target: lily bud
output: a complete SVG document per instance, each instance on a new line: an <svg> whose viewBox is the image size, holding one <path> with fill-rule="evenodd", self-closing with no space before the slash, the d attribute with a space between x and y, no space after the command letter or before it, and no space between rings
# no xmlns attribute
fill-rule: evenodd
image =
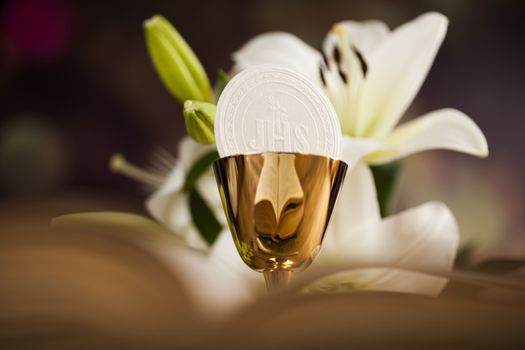
<svg viewBox="0 0 525 350"><path fill-rule="evenodd" d="M181 102L188 100L212 101L212 92L210 83L207 75L200 61L190 47L183 38L171 24L162 16L156 15L144 22L145 35L147 47L155 68L161 79L169 91Z"/></svg>
<svg viewBox="0 0 525 350"><path fill-rule="evenodd" d="M208 144L215 142L214 133L214 119L216 108L216 106L210 103L197 101L187 100L184 104L184 108L183 113L184 115L186 128L189 135L199 143Z"/></svg>

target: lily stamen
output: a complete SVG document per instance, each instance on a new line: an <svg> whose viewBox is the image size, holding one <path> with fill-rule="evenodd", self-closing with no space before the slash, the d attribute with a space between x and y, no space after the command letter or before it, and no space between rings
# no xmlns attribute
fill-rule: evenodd
<svg viewBox="0 0 525 350"><path fill-rule="evenodd" d="M124 175L137 181L156 188L160 187L164 181L164 177L140 168L132 164L128 163L122 154L117 153L112 156L110 160L110 169L112 172Z"/></svg>
<svg viewBox="0 0 525 350"><path fill-rule="evenodd" d="M337 62L338 72L340 77L344 84L348 84L350 72L348 68L345 64L351 60L351 56L349 48L344 45L348 41L346 31L343 25L338 24L333 27L332 31L336 36L339 41L334 43L334 58Z"/></svg>
<svg viewBox="0 0 525 350"><path fill-rule="evenodd" d="M322 83L324 87L327 87L326 81L323 70L322 64L320 64L319 69L320 78Z"/></svg>
<svg viewBox="0 0 525 350"><path fill-rule="evenodd" d="M357 58L358 59L362 69L363 77L367 77L366 76L368 70L368 66L361 52L353 45L351 45L351 48Z"/></svg>

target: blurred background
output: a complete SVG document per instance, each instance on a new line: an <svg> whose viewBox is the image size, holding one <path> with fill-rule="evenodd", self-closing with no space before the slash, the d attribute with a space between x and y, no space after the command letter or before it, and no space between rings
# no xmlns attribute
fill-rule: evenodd
<svg viewBox="0 0 525 350"><path fill-rule="evenodd" d="M79 1L57 0L8 0L0 2L0 218L0 230L9 220L47 222L52 215L85 210L124 210L143 213L143 200L147 194L141 186L108 170L108 160L113 153L122 152L133 164L148 165L157 149L164 149L175 155L178 141L185 132L180 106L160 82L150 62L144 43L142 21L157 13L165 15L182 34L201 59L213 82L218 68L230 69L231 53L256 34L276 30L290 31L317 48L333 23L342 20L382 19L392 28L429 10L443 12L450 20L449 31L428 78L406 118L443 107L456 107L471 116L484 132L489 142L490 158L483 160L446 152L431 152L411 157L404 162L394 208L398 211L431 200L441 200L451 207L460 224L463 245L479 256L525 257L525 195L524 122L522 109L525 53L525 4L521 1L418 0L399 1L291 0L239 1Z"/></svg>

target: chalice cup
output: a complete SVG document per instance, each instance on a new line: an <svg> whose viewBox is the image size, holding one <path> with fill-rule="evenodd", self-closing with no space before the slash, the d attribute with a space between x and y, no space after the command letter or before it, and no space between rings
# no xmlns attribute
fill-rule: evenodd
<svg viewBox="0 0 525 350"><path fill-rule="evenodd" d="M319 252L327 226L346 173L347 165L342 161L318 155L278 152L266 152L257 154L237 155L221 158L214 162L213 167L226 217L237 249L243 261L252 269L263 273L269 292L289 285L292 274L308 267Z"/></svg>

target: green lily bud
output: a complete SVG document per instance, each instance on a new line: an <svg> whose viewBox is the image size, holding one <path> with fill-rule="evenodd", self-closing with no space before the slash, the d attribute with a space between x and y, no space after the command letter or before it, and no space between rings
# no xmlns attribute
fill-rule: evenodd
<svg viewBox="0 0 525 350"><path fill-rule="evenodd" d="M207 75L200 61L190 47L183 38L171 24L162 16L156 15L144 22L144 26L146 42L149 53L155 67L161 79L169 91L181 102L192 99L210 102L212 101L212 92L210 83Z"/></svg>
<svg viewBox="0 0 525 350"><path fill-rule="evenodd" d="M210 103L197 101L187 100L184 104L184 108L183 113L184 115L186 128L189 135L198 142L205 144L215 143L214 132L214 119L216 108L216 106Z"/></svg>

